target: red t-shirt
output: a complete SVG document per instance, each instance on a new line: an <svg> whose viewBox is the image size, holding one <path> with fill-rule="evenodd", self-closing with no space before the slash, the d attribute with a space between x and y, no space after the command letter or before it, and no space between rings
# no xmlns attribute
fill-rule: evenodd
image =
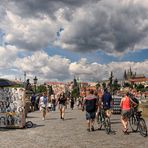
<svg viewBox="0 0 148 148"><path fill-rule="evenodd" d="M130 98L127 96L125 96L125 97L121 99L121 101L120 106L122 110L130 110Z"/></svg>

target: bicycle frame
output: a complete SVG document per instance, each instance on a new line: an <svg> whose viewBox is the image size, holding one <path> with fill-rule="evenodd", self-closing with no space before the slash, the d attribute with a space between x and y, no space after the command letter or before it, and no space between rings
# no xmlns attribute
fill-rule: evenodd
<svg viewBox="0 0 148 148"><path fill-rule="evenodd" d="M107 134L109 134L111 131L111 127L110 118L106 115L106 111L102 108L101 107L98 115L98 124L100 124L100 128L99 128L101 131L102 125L103 125Z"/></svg>

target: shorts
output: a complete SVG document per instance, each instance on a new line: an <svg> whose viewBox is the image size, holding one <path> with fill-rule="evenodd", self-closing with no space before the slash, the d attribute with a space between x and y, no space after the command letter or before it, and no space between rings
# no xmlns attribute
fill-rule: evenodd
<svg viewBox="0 0 148 148"><path fill-rule="evenodd" d="M46 111L46 107L40 107L40 111L46 112L44 111Z"/></svg>
<svg viewBox="0 0 148 148"><path fill-rule="evenodd" d="M86 112L86 120L95 119L96 113L97 112Z"/></svg>
<svg viewBox="0 0 148 148"><path fill-rule="evenodd" d="M129 118L130 116L130 110L122 110L121 113L122 117L125 118Z"/></svg>
<svg viewBox="0 0 148 148"><path fill-rule="evenodd" d="M66 106L63 104L59 104L59 109L66 109Z"/></svg>

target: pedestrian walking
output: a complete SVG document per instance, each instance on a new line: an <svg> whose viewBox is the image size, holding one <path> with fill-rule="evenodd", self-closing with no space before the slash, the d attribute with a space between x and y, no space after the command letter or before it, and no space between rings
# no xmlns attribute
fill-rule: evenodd
<svg viewBox="0 0 148 148"><path fill-rule="evenodd" d="M31 110L32 112L35 111L35 105L36 95L34 93L31 97Z"/></svg>
<svg viewBox="0 0 148 148"><path fill-rule="evenodd" d="M75 98L71 97L70 102L70 107L73 111L74 105L75 101L74 103L74 99Z"/></svg>
<svg viewBox="0 0 148 148"><path fill-rule="evenodd" d="M123 134L128 134L128 120L130 113L130 94L128 91L125 96L125 97L122 98L120 103L121 111L121 121L123 128L123 130L121 130L125 133Z"/></svg>
<svg viewBox="0 0 148 148"><path fill-rule="evenodd" d="M55 94L52 94L51 97L52 109L52 111L56 111L56 101Z"/></svg>
<svg viewBox="0 0 148 148"><path fill-rule="evenodd" d="M35 102L35 111L39 110L39 103L41 95L42 94L38 94L36 97Z"/></svg>
<svg viewBox="0 0 148 148"><path fill-rule="evenodd" d="M110 111L111 107L112 97L110 93L107 88L104 90L104 92L102 96L102 102L103 108L105 111L107 116L110 117L111 115L111 109Z"/></svg>
<svg viewBox="0 0 148 148"><path fill-rule="evenodd" d="M83 111L85 108L86 113L87 127L87 131L94 131L94 124L95 118L97 107L97 97L94 95L94 91L93 90L89 90L89 92L88 97L87 95L84 99L83 106Z"/></svg>
<svg viewBox="0 0 148 148"><path fill-rule="evenodd" d="M64 92L60 94L58 101L60 113L60 118L64 120L65 112L66 107L67 103L67 99L64 93Z"/></svg>
<svg viewBox="0 0 148 148"><path fill-rule="evenodd" d="M42 120L45 120L45 118L47 110L47 101L48 103L47 93L42 93L44 94L40 97L39 104L40 111L42 112Z"/></svg>

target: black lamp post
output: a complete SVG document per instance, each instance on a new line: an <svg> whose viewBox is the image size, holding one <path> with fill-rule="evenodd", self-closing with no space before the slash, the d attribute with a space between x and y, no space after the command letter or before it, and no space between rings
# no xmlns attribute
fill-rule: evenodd
<svg viewBox="0 0 148 148"><path fill-rule="evenodd" d="M23 85L25 89L26 86L26 72L24 72L24 80Z"/></svg>
<svg viewBox="0 0 148 148"><path fill-rule="evenodd" d="M36 94L36 85L38 80L36 76L35 76L33 80L34 80L35 92Z"/></svg>

